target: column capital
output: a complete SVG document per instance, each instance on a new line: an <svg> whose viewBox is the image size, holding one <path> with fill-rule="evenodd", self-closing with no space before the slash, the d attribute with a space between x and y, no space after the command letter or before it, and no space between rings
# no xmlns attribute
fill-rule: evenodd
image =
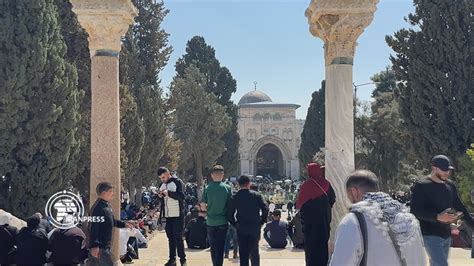
<svg viewBox="0 0 474 266"><path fill-rule="evenodd" d="M73 7L73 11L77 14L78 20L89 36L89 45L91 57L95 56L99 50L104 52L118 55L121 49L121 38L127 31L129 27L133 22L134 17L139 13L130 0L71 0Z"/></svg>
<svg viewBox="0 0 474 266"><path fill-rule="evenodd" d="M378 0L360 0L356 1L350 0L312 0L304 15L308 18L311 34L322 39L325 45L325 59L326 65L335 64L352 64L358 37L359 37L367 26L372 22Z"/></svg>

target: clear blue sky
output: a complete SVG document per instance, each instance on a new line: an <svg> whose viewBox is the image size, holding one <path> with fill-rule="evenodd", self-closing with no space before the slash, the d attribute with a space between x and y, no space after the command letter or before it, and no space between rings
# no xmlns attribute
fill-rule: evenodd
<svg viewBox="0 0 474 266"><path fill-rule="evenodd" d="M323 42L309 33L307 20L304 13L310 2L309 0L198 0L165 0L165 5L170 11L163 24L164 29L170 34L169 43L175 48L168 64L161 74L162 83L166 91L175 73L174 66L177 59L185 53L186 42L195 35L203 36L208 44L215 48L217 57L221 64L229 68L233 76L237 81L237 91L232 98L236 103L247 92L253 89L253 82L258 81L257 87L268 94L275 102L294 103L302 105L297 111L297 118L305 118L312 92L319 89L324 76L324 59ZM372 75L381 71L389 64L389 56L392 51L385 42L385 35L390 35L399 29L408 26L404 19L414 8L411 0L380 0L374 20L358 40L354 66L354 83L359 84L369 82ZM358 97L364 100L369 100L373 85L358 88Z"/></svg>

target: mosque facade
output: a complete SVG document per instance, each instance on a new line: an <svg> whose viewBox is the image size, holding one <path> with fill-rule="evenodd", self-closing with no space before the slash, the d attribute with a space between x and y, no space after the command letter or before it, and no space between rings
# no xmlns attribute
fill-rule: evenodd
<svg viewBox="0 0 474 266"><path fill-rule="evenodd" d="M240 158L240 169L241 174L247 174L253 176L263 176L275 179L286 178L297 178L300 174L300 169L298 153L301 142L301 133L303 129L304 120L296 119L296 111L300 106L296 104L284 103L275 103L268 95L256 89L245 94L240 100L238 104L238 131L240 138L239 152Z"/></svg>

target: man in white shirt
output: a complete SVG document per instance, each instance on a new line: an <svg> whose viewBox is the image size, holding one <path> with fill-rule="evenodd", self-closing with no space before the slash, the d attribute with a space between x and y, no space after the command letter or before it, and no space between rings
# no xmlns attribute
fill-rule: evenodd
<svg viewBox="0 0 474 266"><path fill-rule="evenodd" d="M350 175L346 183L347 195L353 204L349 212L342 220L337 229L334 253L331 258L330 265L336 266L365 265L385 265L389 266L410 265L416 266L421 265L426 265L426 256L424 252L421 232L418 220L412 215L404 205L393 199L387 194L379 191L378 179L375 174L367 170L357 170Z"/></svg>

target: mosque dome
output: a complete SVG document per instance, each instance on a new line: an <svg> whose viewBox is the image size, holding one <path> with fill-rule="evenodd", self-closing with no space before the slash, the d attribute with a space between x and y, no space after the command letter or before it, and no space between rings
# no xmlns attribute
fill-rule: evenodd
<svg viewBox="0 0 474 266"><path fill-rule="evenodd" d="M268 102L272 102L272 100L268 95L261 91L257 90L254 90L247 93L243 96L242 97L239 102L238 105L248 104L255 103Z"/></svg>

